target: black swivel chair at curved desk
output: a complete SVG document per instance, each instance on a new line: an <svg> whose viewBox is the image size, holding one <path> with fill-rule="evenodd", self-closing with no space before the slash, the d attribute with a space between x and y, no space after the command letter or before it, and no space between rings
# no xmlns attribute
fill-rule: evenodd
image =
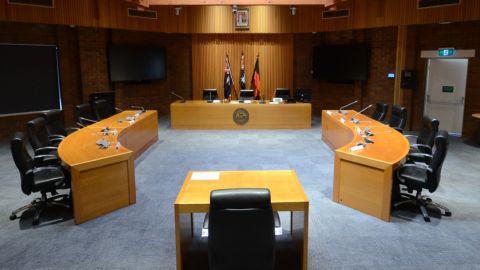
<svg viewBox="0 0 480 270"><path fill-rule="evenodd" d="M10 220L16 219L18 213L35 208L32 225L38 225L41 214L45 207L53 205L57 205L70 208L70 202L59 202L58 199L63 199L68 198L68 195L58 195L56 189L64 189L69 187L68 178L62 169L58 164L57 156L47 155L36 156L32 159L26 149L24 141L24 134L17 131L11 141L11 153L15 163L20 173L21 179L21 187L24 194L29 195L32 193L41 192L41 198L35 200L31 203L12 212L10 216ZM49 191L53 197L46 197Z"/></svg>
<svg viewBox="0 0 480 270"><path fill-rule="evenodd" d="M396 105L395 104L392 108L392 113L388 123L390 127L391 127L402 133L406 125L407 119L407 108L403 107Z"/></svg>
<svg viewBox="0 0 480 270"><path fill-rule="evenodd" d="M46 124L46 128L49 135L51 137L57 136L58 137L64 137L73 132L77 130L78 130L78 128L72 127L65 127L65 124L63 114L61 110L55 109L54 110L50 110L41 114L41 115L45 120Z"/></svg>
<svg viewBox="0 0 480 270"><path fill-rule="evenodd" d="M376 106L375 110L371 116L370 116L371 118L380 122L383 122L388 112L388 109L389 105L385 103L377 103Z"/></svg>
<svg viewBox="0 0 480 270"><path fill-rule="evenodd" d="M422 128L418 136L412 135L404 135L409 140L410 144L410 153L422 153L431 154L433 145L434 145L434 141L439 129L439 122L437 119L424 115L422 124L423 122Z"/></svg>
<svg viewBox="0 0 480 270"><path fill-rule="evenodd" d="M49 136L46 126L46 122L44 118L38 117L28 122L27 123L27 132L30 143L32 147L35 152L35 155L44 154L52 154L57 155L57 148L60 142L62 141L63 137L53 136L54 137Z"/></svg>
<svg viewBox="0 0 480 270"><path fill-rule="evenodd" d="M97 122L94 118L92 110L91 105L87 103L83 104L76 105L74 110L75 114L76 124L80 127L84 127Z"/></svg>
<svg viewBox="0 0 480 270"><path fill-rule="evenodd" d="M112 111L107 101L103 99L99 99L92 102L92 109L95 120L102 120L107 118L113 115Z"/></svg>
<svg viewBox="0 0 480 270"><path fill-rule="evenodd" d="M210 270L233 270L238 269L261 270L270 270L274 269L275 261L275 243L274 218L270 198L270 191L267 189L229 189L225 190L218 190L212 191L210 201L209 221L208 252Z"/></svg>
<svg viewBox="0 0 480 270"><path fill-rule="evenodd" d="M433 155L423 154L425 158L426 163L406 163L399 167L396 172L396 183L405 185L408 193L400 193L400 198L407 199L394 204L395 208L406 203L412 203L419 206L424 219L426 222L430 222L430 218L426 208L429 206L438 209L442 215L451 216L451 213L449 209L439 204L435 203L429 198L421 194L423 189L427 189L431 193L435 192L438 187L440 182L442 166L446 156L448 147L449 136L446 131L441 130L436 135L434 144L435 148ZM415 195L411 194L415 190Z"/></svg>

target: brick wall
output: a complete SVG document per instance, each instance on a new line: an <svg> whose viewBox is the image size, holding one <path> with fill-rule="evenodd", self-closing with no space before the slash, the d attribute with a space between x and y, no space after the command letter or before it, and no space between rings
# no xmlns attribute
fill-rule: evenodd
<svg viewBox="0 0 480 270"><path fill-rule="evenodd" d="M379 28L375 29L309 34L297 34L294 38L294 88L308 88L312 89L312 103L313 115L321 115L321 110L328 109L335 109L354 100L361 101L353 108L357 110L372 103L380 102L393 103L393 98L394 80L387 79L387 72L395 72L396 46L396 28ZM311 77L312 63L313 47L319 45L349 44L352 43L366 43L370 48L370 58L367 82L356 82L353 84L340 84L317 80Z"/></svg>

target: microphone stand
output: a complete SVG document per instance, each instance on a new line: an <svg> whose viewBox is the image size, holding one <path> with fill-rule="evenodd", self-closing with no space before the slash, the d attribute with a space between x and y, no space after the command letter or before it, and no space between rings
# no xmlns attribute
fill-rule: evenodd
<svg viewBox="0 0 480 270"><path fill-rule="evenodd" d="M356 100L348 104L341 107L338 111L338 113L340 113L344 115L348 114L346 113L348 112L344 111L344 109L349 107L354 104L358 102L358 100Z"/></svg>
<svg viewBox="0 0 480 270"><path fill-rule="evenodd" d="M370 105L360 111L353 116L352 117L350 120L352 122L356 124L359 124L360 122L359 120L355 118L355 117L363 112L373 106L371 103Z"/></svg>

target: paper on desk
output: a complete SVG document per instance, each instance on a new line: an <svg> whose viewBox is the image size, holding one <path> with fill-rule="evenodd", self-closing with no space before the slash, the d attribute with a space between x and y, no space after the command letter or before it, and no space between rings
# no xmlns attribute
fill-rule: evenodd
<svg viewBox="0 0 480 270"><path fill-rule="evenodd" d="M213 172L192 172L191 179L192 180L219 180L220 172L216 171L211 171Z"/></svg>

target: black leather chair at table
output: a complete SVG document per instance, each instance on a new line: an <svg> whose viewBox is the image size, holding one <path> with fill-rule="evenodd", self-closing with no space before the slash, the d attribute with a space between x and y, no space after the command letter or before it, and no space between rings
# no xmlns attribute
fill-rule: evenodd
<svg viewBox="0 0 480 270"><path fill-rule="evenodd" d="M375 110L371 116L372 119L382 122L384 121L387 114L389 105L385 103L377 103L376 106Z"/></svg>
<svg viewBox="0 0 480 270"><path fill-rule="evenodd" d="M48 155L40 155L32 158L28 152L25 146L23 133L17 131L11 141L11 150L12 156L21 176L21 187L23 192L27 195L36 192L41 192L41 198L35 199L28 205L22 207L12 212L10 216L10 220L17 218L17 214L26 210L35 209L32 225L38 225L41 214L45 207L57 205L70 208L70 200L62 202L57 199L67 200L69 196L64 194L58 196L57 189L64 189L69 187L68 176L58 164L58 160L56 156ZM47 197L47 193L51 193L52 197Z"/></svg>
<svg viewBox="0 0 480 270"><path fill-rule="evenodd" d="M45 119L46 123L46 128L48 133L50 137L64 137L73 132L79 129L80 128L72 127L65 127L65 124L63 114L61 110L55 109L54 110L50 110L43 113L40 115Z"/></svg>
<svg viewBox="0 0 480 270"><path fill-rule="evenodd" d="M41 117L38 117L28 122L27 123L27 132L30 143L32 147L35 152L35 155L44 154L57 154L57 149L58 145L62 140L64 138L54 137L50 137L46 127L46 123L45 119Z"/></svg>
<svg viewBox="0 0 480 270"><path fill-rule="evenodd" d="M432 154L432 148L434 144L434 140L439 128L439 122L437 119L424 115L422 124L423 122L422 128L418 136L412 135L404 135L409 140L410 144L410 153L417 153L419 152L428 154Z"/></svg>
<svg viewBox="0 0 480 270"><path fill-rule="evenodd" d="M388 123L390 127L394 128L398 131L403 133L403 129L405 128L407 120L407 108L396 105L393 105L392 109L392 113Z"/></svg>
<svg viewBox="0 0 480 270"><path fill-rule="evenodd" d="M451 216L451 213L449 209L439 204L435 203L429 198L421 194L423 189L427 189L431 193L435 192L439 185L441 177L442 166L448 150L449 136L446 131L440 130L435 137L434 149L435 148L433 155L423 154L425 157L426 163L406 163L400 166L396 171L396 184L400 184L406 186L406 191L409 193L399 193L401 199L407 199L395 203L393 208L397 208L401 205L408 203L413 203L419 207L425 221L429 223L430 219L427 209L428 206L438 209L442 215ZM415 195L411 194L415 191Z"/></svg>
<svg viewBox="0 0 480 270"><path fill-rule="evenodd" d="M238 270L242 269L257 270L270 270L274 269L275 261L275 243L274 220L270 197L270 193L268 189L227 189L212 191L210 199L209 224L208 231L208 257L210 270Z"/></svg>
<svg viewBox="0 0 480 270"><path fill-rule="evenodd" d="M87 103L88 104L81 104L76 106L75 109L75 114L76 124L80 127L84 127L96 122L93 115L91 105Z"/></svg>
<svg viewBox="0 0 480 270"><path fill-rule="evenodd" d="M111 108L109 108L109 105L107 101L103 99L101 99L93 101L92 105L92 109L95 120L102 120L107 118L113 115L112 112Z"/></svg>

